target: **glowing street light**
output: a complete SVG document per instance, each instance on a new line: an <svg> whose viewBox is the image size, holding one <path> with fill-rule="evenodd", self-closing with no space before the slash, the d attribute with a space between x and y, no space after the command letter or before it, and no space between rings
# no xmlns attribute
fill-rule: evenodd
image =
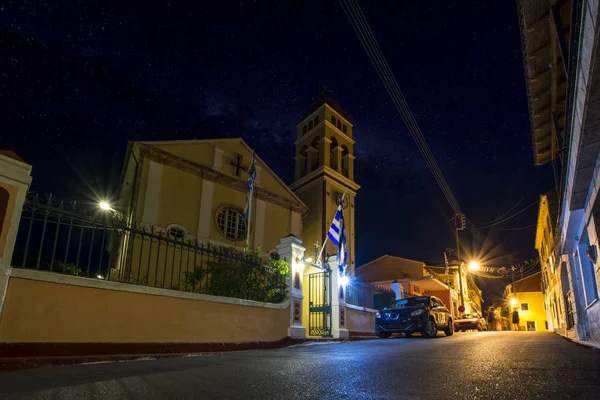
<svg viewBox="0 0 600 400"><path fill-rule="evenodd" d="M476 261L471 261L468 265L468 269L471 271L478 271L480 268L480 263Z"/></svg>
<svg viewBox="0 0 600 400"><path fill-rule="evenodd" d="M347 275L343 275L345 276L340 277L340 285L345 288L348 285L349 281L349 277Z"/></svg>
<svg viewBox="0 0 600 400"><path fill-rule="evenodd" d="M512 306L516 306L518 302L516 298L512 298L510 301L510 303Z"/></svg>
<svg viewBox="0 0 600 400"><path fill-rule="evenodd" d="M103 210L107 210L105 211L111 210L111 207L109 203L105 201L101 201L99 203L99 207Z"/></svg>

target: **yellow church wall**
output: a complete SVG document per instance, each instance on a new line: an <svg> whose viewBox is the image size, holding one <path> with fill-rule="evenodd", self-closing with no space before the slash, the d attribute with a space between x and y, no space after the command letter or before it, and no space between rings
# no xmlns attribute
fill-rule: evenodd
<svg viewBox="0 0 600 400"><path fill-rule="evenodd" d="M234 343L277 341L287 336L290 314L289 305L273 306L254 306L147 293L117 290L126 285L130 291L133 285L118 284L102 281L94 283L103 287L95 288L38 280L12 277L9 282L0 325L0 341L4 343ZM60 279L76 282L85 278L60 276ZM40 271L24 271L32 275L41 276L50 274Z"/></svg>
<svg viewBox="0 0 600 400"><path fill-rule="evenodd" d="M177 224L185 227L189 233L194 234L198 231L198 223L199 217L202 182L201 178L170 166L163 166L158 214L157 219L157 224L163 227L167 227L171 224Z"/></svg>
<svg viewBox="0 0 600 400"><path fill-rule="evenodd" d="M264 232L262 249L266 252L274 249L280 243L280 239L290 234L291 232L291 212L275 204L267 203L265 213L263 226Z"/></svg>
<svg viewBox="0 0 600 400"><path fill-rule="evenodd" d="M197 164L212 168L214 162L215 152L215 147L223 151L220 172L228 176L245 182L248 177L248 171L250 167L252 158L252 151L240 141L236 139L226 140L205 141L196 141L184 142L180 144L160 144L155 146L177 156ZM279 196L292 200L293 196L285 187L266 166L257 161L257 165L261 170L258 184L255 186L263 188ZM242 156L242 166L247 169L241 172L240 176L236 176L231 162L235 162L236 153Z"/></svg>
<svg viewBox="0 0 600 400"><path fill-rule="evenodd" d="M214 155L214 146L212 142L208 141L201 144L191 144L192 141L180 141L180 142L157 144L152 144L153 146L168 152L174 155L197 164L209 167L213 167Z"/></svg>

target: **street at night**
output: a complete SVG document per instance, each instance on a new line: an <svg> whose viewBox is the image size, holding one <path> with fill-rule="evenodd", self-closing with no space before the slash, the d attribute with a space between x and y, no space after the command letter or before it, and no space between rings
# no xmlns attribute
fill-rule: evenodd
<svg viewBox="0 0 600 400"><path fill-rule="evenodd" d="M11 1L0 4L0 341L0 399L600 399L600 0L422 1L310 0L300 1Z"/></svg>
<svg viewBox="0 0 600 400"><path fill-rule="evenodd" d="M443 333L434 339L423 339L419 337L308 345L269 351L251 351L154 360L42 368L9 372L0 375L0 397L7 399L181 399L185 398L238 399L542 399L595 399L600 388L600 351L575 344L552 333L518 332L467 332L444 338Z"/></svg>

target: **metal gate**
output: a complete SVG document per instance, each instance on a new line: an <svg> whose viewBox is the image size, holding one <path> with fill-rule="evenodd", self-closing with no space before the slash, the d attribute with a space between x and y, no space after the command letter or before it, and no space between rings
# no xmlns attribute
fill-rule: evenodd
<svg viewBox="0 0 600 400"><path fill-rule="evenodd" d="M309 275L309 336L331 337L332 316L331 315L331 286L330 271L314 273Z"/></svg>

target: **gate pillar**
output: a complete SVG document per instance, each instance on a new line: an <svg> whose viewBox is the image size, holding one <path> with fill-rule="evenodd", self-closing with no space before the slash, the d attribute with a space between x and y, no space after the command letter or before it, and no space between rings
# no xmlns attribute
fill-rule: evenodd
<svg viewBox="0 0 600 400"><path fill-rule="evenodd" d="M8 284L12 257L23 206L32 179L30 175L31 170L31 166L27 164L11 151L0 150L0 318Z"/></svg>
<svg viewBox="0 0 600 400"><path fill-rule="evenodd" d="M332 334L333 338L345 338L349 337L349 332L346 326L346 304L345 300L346 296L346 288L344 282L338 270L338 264L335 256L328 257L328 264L331 270L330 277L331 281L332 293L331 292Z"/></svg>
<svg viewBox="0 0 600 400"><path fill-rule="evenodd" d="M277 249L278 253L281 259L287 261L290 267L290 272L286 282L291 300L290 309L290 324L288 328L288 336L295 338L306 338L306 330L302 323L303 317L303 304L304 298L302 290L303 281L304 257L305 248L302 245L302 240L291 234L281 239Z"/></svg>

